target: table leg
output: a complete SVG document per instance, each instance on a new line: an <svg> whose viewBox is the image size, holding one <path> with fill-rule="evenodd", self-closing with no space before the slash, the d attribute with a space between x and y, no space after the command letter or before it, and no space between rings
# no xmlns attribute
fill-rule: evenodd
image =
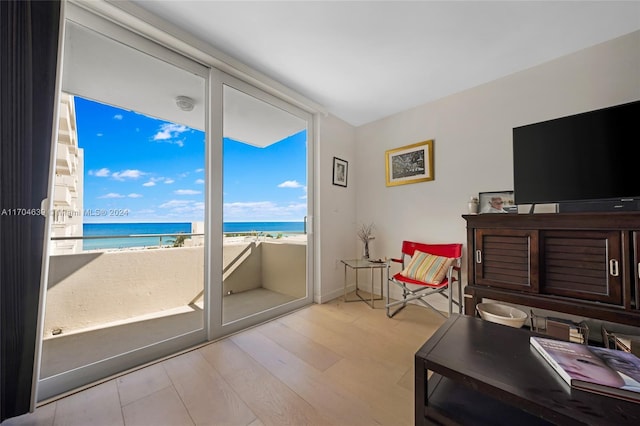
<svg viewBox="0 0 640 426"><path fill-rule="evenodd" d="M427 397L427 370L425 365L425 361L416 354L414 357L414 425L426 425L425 416L425 408L428 404Z"/></svg>
<svg viewBox="0 0 640 426"><path fill-rule="evenodd" d="M374 268L370 268L371 270L371 292L370 296L371 300L371 307L374 307Z"/></svg>
<svg viewBox="0 0 640 426"><path fill-rule="evenodd" d="M343 279L344 287L344 297L345 303L347 300L347 266L348 265L344 264L344 281Z"/></svg>

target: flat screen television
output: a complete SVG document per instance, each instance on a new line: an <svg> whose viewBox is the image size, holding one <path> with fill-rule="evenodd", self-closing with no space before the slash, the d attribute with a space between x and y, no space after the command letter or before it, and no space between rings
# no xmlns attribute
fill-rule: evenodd
<svg viewBox="0 0 640 426"><path fill-rule="evenodd" d="M514 128L513 136L514 195L516 204L530 204L576 202L590 202L604 200L640 200L640 100L630 103Z"/></svg>

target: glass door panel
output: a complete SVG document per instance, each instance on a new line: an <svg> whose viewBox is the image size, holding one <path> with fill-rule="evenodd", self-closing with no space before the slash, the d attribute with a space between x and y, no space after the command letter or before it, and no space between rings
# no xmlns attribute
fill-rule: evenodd
<svg viewBox="0 0 640 426"><path fill-rule="evenodd" d="M308 214L308 133L306 120L248 93L248 87L242 90L225 83L222 90L223 100L223 145L222 149L223 195L222 282L221 289L222 325L244 324L281 313L288 306L299 306L301 302L310 302L307 267L309 251L306 221Z"/></svg>
<svg viewBox="0 0 640 426"><path fill-rule="evenodd" d="M38 396L42 400L206 340L205 312L208 308L205 296L205 175L207 70L144 40L135 48L138 39L132 35L126 43L67 20L58 137L53 185L50 252Z"/></svg>

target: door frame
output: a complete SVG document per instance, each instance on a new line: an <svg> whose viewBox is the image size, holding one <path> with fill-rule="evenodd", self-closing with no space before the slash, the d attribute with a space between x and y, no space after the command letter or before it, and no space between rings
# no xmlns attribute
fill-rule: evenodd
<svg viewBox="0 0 640 426"><path fill-rule="evenodd" d="M208 136L212 138L207 145L211 148L208 159L209 181L209 191L207 195L207 204L209 215L209 223L212 228L208 230L210 236L209 279L209 297L208 340L214 340L291 312L312 303L314 294L314 267L315 237L313 221L314 197L315 119L312 114L222 71L212 68L209 82L210 92L211 110ZM306 121L307 125L307 244L306 267L306 297L263 311L242 319L224 324L222 315L223 271L222 257L223 241L223 136L224 104L223 89L225 85L238 90L292 114Z"/></svg>

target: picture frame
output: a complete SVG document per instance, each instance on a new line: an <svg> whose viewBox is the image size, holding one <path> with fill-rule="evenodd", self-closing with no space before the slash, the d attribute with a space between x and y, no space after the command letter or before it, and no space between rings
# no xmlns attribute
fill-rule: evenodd
<svg viewBox="0 0 640 426"><path fill-rule="evenodd" d="M479 202L478 213L482 214L501 213L517 213L517 206L514 201L514 191L505 190L507 191L480 192L478 198Z"/></svg>
<svg viewBox="0 0 640 426"><path fill-rule="evenodd" d="M335 157L333 159L333 184L338 186L347 187L348 165L348 161Z"/></svg>
<svg viewBox="0 0 640 426"><path fill-rule="evenodd" d="M434 180L434 151L433 153L434 139L413 144L385 151L386 169L386 186L394 186L422 182Z"/></svg>

